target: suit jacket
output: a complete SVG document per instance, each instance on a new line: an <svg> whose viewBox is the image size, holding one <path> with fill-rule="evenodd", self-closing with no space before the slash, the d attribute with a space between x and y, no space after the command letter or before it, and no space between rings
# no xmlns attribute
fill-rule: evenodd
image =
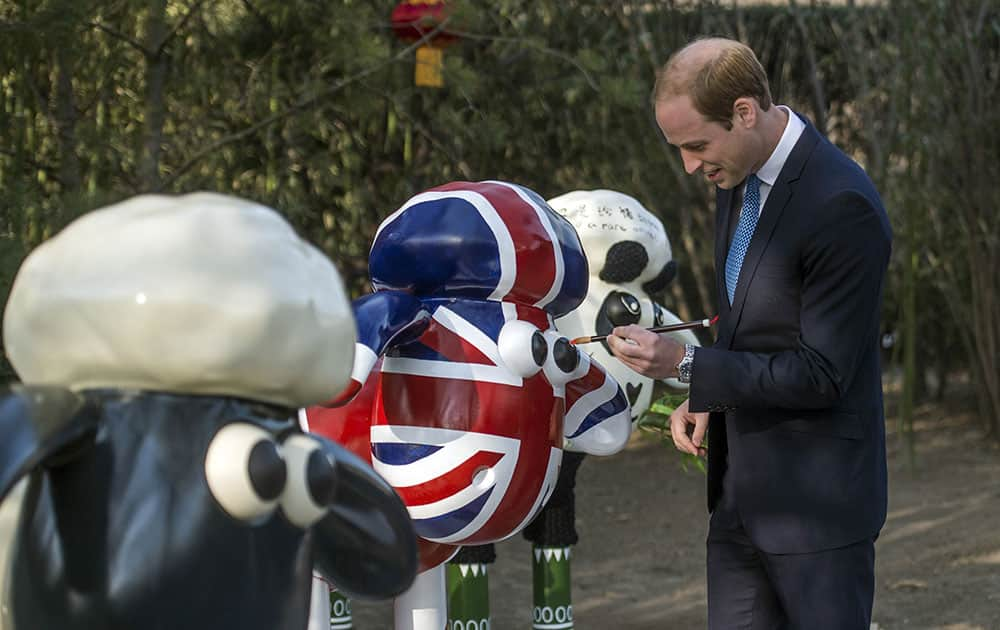
<svg viewBox="0 0 1000 630"><path fill-rule="evenodd" d="M724 474L749 538L767 553L803 553L835 548L876 536L886 518L887 488L884 422L878 341L882 287L891 247L891 230L877 191L863 170L807 123L768 196L742 266L731 308L726 295L724 270L734 191L718 189L715 257L720 315L717 343L695 351L689 406L690 411L711 411L708 432L708 505L711 512L720 498Z"/></svg>

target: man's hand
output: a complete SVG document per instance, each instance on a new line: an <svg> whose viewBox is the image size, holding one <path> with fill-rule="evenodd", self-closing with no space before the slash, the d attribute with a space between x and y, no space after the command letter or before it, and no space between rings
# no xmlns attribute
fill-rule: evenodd
<svg viewBox="0 0 1000 630"><path fill-rule="evenodd" d="M684 346L667 336L651 332L637 325L617 326L607 338L607 343L615 357L628 367L638 373L657 380L677 376L677 365L684 356Z"/></svg>
<svg viewBox="0 0 1000 630"><path fill-rule="evenodd" d="M693 413L688 411L689 401L686 401L675 409L670 418L671 435L676 448L683 452L698 456L704 456L706 452L703 443L709 420L709 412Z"/></svg>

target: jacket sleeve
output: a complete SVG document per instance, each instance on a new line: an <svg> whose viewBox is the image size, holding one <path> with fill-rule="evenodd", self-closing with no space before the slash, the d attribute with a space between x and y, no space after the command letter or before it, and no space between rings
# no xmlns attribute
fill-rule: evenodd
<svg viewBox="0 0 1000 630"><path fill-rule="evenodd" d="M701 411L748 408L822 409L832 406L850 386L864 353L874 351L870 345L876 342L883 281L891 246L891 234L881 209L861 193L849 190L834 195L817 214L827 219L816 223L806 241L802 256L802 281L800 311L800 332L795 348L773 352L736 351L718 348L700 348L695 351L689 406L692 411Z"/></svg>

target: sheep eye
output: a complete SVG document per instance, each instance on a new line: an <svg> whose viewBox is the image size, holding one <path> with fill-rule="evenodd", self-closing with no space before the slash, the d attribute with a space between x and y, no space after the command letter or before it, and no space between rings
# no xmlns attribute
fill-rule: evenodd
<svg viewBox="0 0 1000 630"><path fill-rule="evenodd" d="M553 386L560 387L583 375L579 373L581 366L581 354L576 346L572 345L567 339L554 330L545 331L545 338L549 346L548 356L542 368L546 377Z"/></svg>
<svg viewBox="0 0 1000 630"><path fill-rule="evenodd" d="M309 527L324 516L336 493L336 480L335 463L325 455L318 442L304 435L295 434L284 441L282 448L288 468L288 482L280 499L282 511L290 522L304 529Z"/></svg>
<svg viewBox="0 0 1000 630"><path fill-rule="evenodd" d="M549 353L549 348L545 337L536 327L528 322L520 320L512 320L505 323L500 332L497 343L500 355L506 366L514 373L523 378L528 378L537 374L544 364Z"/></svg>
<svg viewBox="0 0 1000 630"><path fill-rule="evenodd" d="M602 308L607 318L613 326L619 326L638 323L641 315L641 305L638 299L630 293L617 291L610 292L603 303Z"/></svg>
<svg viewBox="0 0 1000 630"><path fill-rule="evenodd" d="M575 347L565 338L561 338L554 341L552 355L555 363L562 372L569 373L576 369L579 362L579 353Z"/></svg>
<svg viewBox="0 0 1000 630"><path fill-rule="evenodd" d="M272 514L284 489L287 475L285 463L281 453L271 434L259 427L248 423L232 423L221 428L212 439L207 451L205 461L205 477L212 495L227 514L239 520L250 523L260 523Z"/></svg>
<svg viewBox="0 0 1000 630"><path fill-rule="evenodd" d="M665 317L664 313L664 309L658 304L654 302L653 307L654 318L653 323L654 326L660 326L664 325Z"/></svg>

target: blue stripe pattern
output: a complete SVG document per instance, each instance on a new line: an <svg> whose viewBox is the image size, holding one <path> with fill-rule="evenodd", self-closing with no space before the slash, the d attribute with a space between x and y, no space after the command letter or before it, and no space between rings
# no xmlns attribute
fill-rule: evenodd
<svg viewBox="0 0 1000 630"><path fill-rule="evenodd" d="M628 406L627 400L619 388L614 396L609 400L595 408L585 419L574 433L568 436L568 439L573 439L598 424L625 411Z"/></svg>
<svg viewBox="0 0 1000 630"><path fill-rule="evenodd" d="M432 540L449 536L459 531L470 523L482 510L485 504L495 489L494 487L476 499L456 510L437 517L413 520L414 529L419 536Z"/></svg>
<svg viewBox="0 0 1000 630"><path fill-rule="evenodd" d="M425 307L432 312L443 306L454 312L495 342L498 338L500 329L505 322L501 302L470 300L455 298L436 298L424 301ZM447 358L431 348L419 342L415 342L396 348L390 356L396 356L424 360L447 361L454 360ZM438 334L446 334L442 328Z"/></svg>
<svg viewBox="0 0 1000 630"><path fill-rule="evenodd" d="M372 452L376 459L385 464L392 465L402 465L411 464L438 451L444 447L431 445L404 443L372 443Z"/></svg>

